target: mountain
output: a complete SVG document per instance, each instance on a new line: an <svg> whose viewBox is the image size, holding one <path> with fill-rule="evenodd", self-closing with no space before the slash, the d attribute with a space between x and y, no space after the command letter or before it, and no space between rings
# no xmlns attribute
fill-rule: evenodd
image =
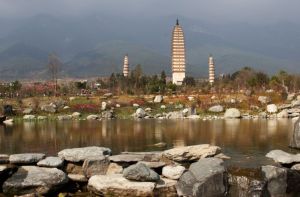
<svg viewBox="0 0 300 197"><path fill-rule="evenodd" d="M47 15L40 15L29 18L25 18L21 21L9 23L0 18L0 27L5 30L0 33L0 79L9 79L26 78L34 76L42 79L45 74L45 67L47 60L47 55L51 52L56 52L64 62L63 72L64 76L77 77L107 76L114 72L121 72L124 54L128 54L131 68L138 64L142 65L144 72L148 74L157 74L164 70L170 75L170 51L171 35L176 16L157 17L147 18L143 16L137 17L125 17L119 18L112 15L92 14L87 16L68 18L64 18ZM183 27L186 39L187 61L187 75L198 77L207 77L207 61L210 53L215 57L217 73L224 73L233 72L245 66L249 66L272 74L282 69L292 72L300 72L300 58L298 54L300 50L300 26L288 23L282 23L262 26L246 24L213 24L189 18L180 17L180 23Z"/></svg>

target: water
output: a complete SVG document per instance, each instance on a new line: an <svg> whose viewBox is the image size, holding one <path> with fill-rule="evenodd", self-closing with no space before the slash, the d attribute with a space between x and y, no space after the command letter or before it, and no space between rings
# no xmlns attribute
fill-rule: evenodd
<svg viewBox="0 0 300 197"><path fill-rule="evenodd" d="M269 151L273 149L281 149L287 151L291 151L288 146L293 127L293 121L289 119L269 120L245 120L234 119L230 120L214 120L210 121L194 120L141 120L137 121L131 120L88 121L75 121L57 122L53 121L37 123L31 122L27 122L17 123L12 126L0 126L0 153L7 154L33 152L43 152L49 155L56 155L56 153L65 148L80 147L95 145L100 146L110 147L115 154L125 151L151 151L164 150L176 146L193 145L207 143L214 145L220 146L225 154L231 157L230 163L234 166L256 167L270 162L263 156ZM168 145L165 147L158 147L153 144L164 142Z"/></svg>

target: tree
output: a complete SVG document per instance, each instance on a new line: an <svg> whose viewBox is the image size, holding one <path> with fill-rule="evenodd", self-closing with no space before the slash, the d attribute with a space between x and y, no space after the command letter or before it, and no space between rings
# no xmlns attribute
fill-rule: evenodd
<svg viewBox="0 0 300 197"><path fill-rule="evenodd" d="M191 87L196 85L195 79L192 77L185 77L183 81L183 84L187 86L191 86Z"/></svg>
<svg viewBox="0 0 300 197"><path fill-rule="evenodd" d="M57 82L58 78L58 74L61 68L62 64L59 58L56 54L52 53L50 55L49 53L48 60L48 68L50 72L52 80L53 80L54 86L54 93L56 97L57 95L57 88L58 84Z"/></svg>

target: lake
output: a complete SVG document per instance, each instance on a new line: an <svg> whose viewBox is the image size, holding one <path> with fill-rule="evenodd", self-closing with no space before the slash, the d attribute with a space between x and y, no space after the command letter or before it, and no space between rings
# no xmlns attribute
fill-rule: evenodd
<svg viewBox="0 0 300 197"><path fill-rule="evenodd" d="M124 151L159 151L178 146L194 145L207 143L210 144L220 146L225 154L231 157L230 163L234 166L247 167L257 167L270 162L263 156L272 149L281 149L287 151L293 151L288 148L289 141L293 128L293 121L290 119L276 119L272 120L254 119L247 120L243 119L230 119L226 120L212 120L208 121L198 120L116 120L94 121L68 121L24 122L16 123L12 126L0 126L0 154L7 154L33 152L41 152L53 155L65 148L90 146L94 145L108 147L112 149L114 155ZM164 147L157 147L155 144L163 142L168 145Z"/></svg>

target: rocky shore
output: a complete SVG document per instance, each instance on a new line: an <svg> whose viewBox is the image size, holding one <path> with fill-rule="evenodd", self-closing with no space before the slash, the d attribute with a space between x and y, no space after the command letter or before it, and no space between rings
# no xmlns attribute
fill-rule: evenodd
<svg viewBox="0 0 300 197"><path fill-rule="evenodd" d="M41 153L31 153L7 155L0 155L0 182L3 194L10 196L72 196L74 192L79 191L91 196L283 196L300 193L300 154L293 155L279 150L273 150L265 156L272 159L277 163L273 166L265 166L245 174L229 169L225 162L231 158L223 154L220 147L207 144L190 146L177 147L161 152L123 152L118 155L111 155L111 149L103 147L89 147L66 149L61 151L55 156L47 156Z"/></svg>

